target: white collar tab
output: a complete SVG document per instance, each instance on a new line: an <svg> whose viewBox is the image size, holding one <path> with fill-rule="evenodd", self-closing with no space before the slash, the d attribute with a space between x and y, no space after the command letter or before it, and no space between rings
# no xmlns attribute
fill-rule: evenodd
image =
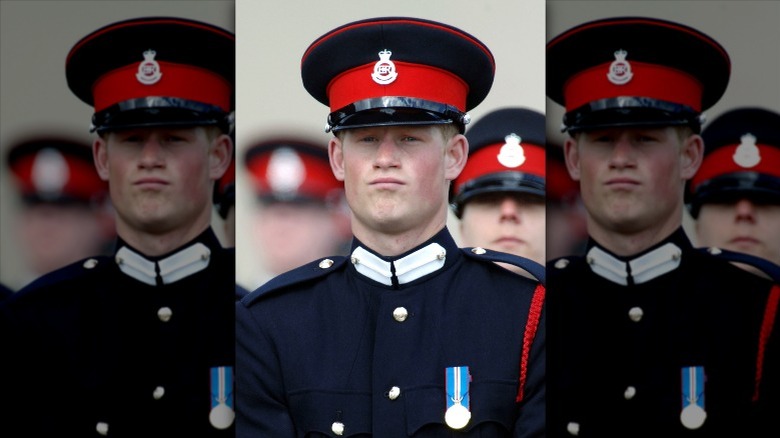
<svg viewBox="0 0 780 438"><path fill-rule="evenodd" d="M440 269L444 266L446 259L446 249L437 243L432 243L426 246L392 262L387 262L359 245L352 253L350 260L360 274L386 285L401 284L408 283Z"/></svg>
<svg viewBox="0 0 780 438"><path fill-rule="evenodd" d="M632 284L641 284L656 278L677 268L681 262L682 250L676 245L670 242L627 262L622 261L596 246L592 247L587 253L586 260L593 272L600 276L617 284L628 285L630 280Z"/></svg>
<svg viewBox="0 0 780 438"><path fill-rule="evenodd" d="M132 250L126 246L122 246L115 255L115 261L122 272L137 280L150 285L170 284L205 269L209 265L211 252L209 248L203 243L195 243L169 256L154 262L147 259L142 255Z"/></svg>

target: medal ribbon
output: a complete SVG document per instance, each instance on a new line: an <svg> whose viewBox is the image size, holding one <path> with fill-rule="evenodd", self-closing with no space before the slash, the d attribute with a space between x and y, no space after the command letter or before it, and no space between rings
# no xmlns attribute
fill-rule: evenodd
<svg viewBox="0 0 780 438"><path fill-rule="evenodd" d="M682 367L682 405L683 409L691 404L695 404L704 410L704 370L703 366L695 366L691 367Z"/></svg>
<svg viewBox="0 0 780 438"><path fill-rule="evenodd" d="M468 366L460 366L458 367L447 367L446 369L447 401L446 407L449 408L458 403L469 410L469 373Z"/></svg>
<svg viewBox="0 0 780 438"><path fill-rule="evenodd" d="M228 388L232 388L233 384L232 367L226 367L213 367L210 369L211 383L211 406L213 408L221 404L226 405L232 408L233 406L232 391L228 392Z"/></svg>

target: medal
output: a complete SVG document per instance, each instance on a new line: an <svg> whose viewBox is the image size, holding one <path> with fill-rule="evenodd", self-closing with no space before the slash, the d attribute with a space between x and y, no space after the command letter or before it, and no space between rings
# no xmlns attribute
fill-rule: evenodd
<svg viewBox="0 0 780 438"><path fill-rule="evenodd" d="M467 366L451 367L446 368L446 400L445 423L452 429L460 429L466 426L471 419L469 390L470 374Z"/></svg>
<svg viewBox="0 0 780 438"><path fill-rule="evenodd" d="M218 429L226 429L232 424L235 417L234 411L232 407L233 403L232 386L232 367L213 367L210 369L211 381L211 410L209 414L209 420L212 426Z"/></svg>
<svg viewBox="0 0 780 438"><path fill-rule="evenodd" d="M707 414L704 408L704 371L702 366L696 366L692 367L683 367L681 375L682 377L682 409L680 415L680 420L684 427L691 429L697 429L702 426L706 419Z"/></svg>

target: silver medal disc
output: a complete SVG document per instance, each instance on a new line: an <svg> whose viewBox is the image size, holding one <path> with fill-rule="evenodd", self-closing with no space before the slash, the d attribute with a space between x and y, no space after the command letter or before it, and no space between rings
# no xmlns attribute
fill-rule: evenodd
<svg viewBox="0 0 780 438"><path fill-rule="evenodd" d="M458 402L447 409L445 413L445 421L448 426L453 429L460 429L466 426L471 418L471 414L469 410Z"/></svg>
<svg viewBox="0 0 780 438"><path fill-rule="evenodd" d="M706 419L707 415L706 411L697 404L690 404L683 409L680 415L680 419L682 424L689 429L697 429L702 426Z"/></svg>
<svg viewBox="0 0 780 438"><path fill-rule="evenodd" d="M235 417L235 413L230 407L223 403L219 403L218 405L212 408L209 415L209 419L212 426L218 429L225 429L229 427L233 422Z"/></svg>

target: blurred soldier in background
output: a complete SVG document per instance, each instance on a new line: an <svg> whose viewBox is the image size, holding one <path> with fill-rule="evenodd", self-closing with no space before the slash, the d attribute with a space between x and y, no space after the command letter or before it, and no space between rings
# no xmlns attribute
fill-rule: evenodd
<svg viewBox="0 0 780 438"><path fill-rule="evenodd" d="M546 185L546 222L547 226L546 253L547 260L555 259L563 256L584 254L587 238L586 212L582 202L579 190L579 184L571 178L566 168L562 146L558 144L547 144Z"/></svg>
<svg viewBox="0 0 780 438"><path fill-rule="evenodd" d="M707 125L703 132L705 153L702 165L688 186L689 190L689 211L696 222L695 226L700 246L716 247L754 255L780 265L780 114L763 108L746 107L734 109L724 113Z"/></svg>
<svg viewBox="0 0 780 438"><path fill-rule="evenodd" d="M316 259L331 255L345 255L348 251L351 238L349 211L344 196L343 182L337 180L332 173L326 149L309 140L295 137L261 139L248 148L244 155L244 164L251 178L252 187L257 203L251 226L252 244L258 248L262 259L255 284L246 286L252 291L270 278Z"/></svg>
<svg viewBox="0 0 780 438"><path fill-rule="evenodd" d="M20 200L20 212L14 223L20 251L28 269L23 285L44 274L86 257L110 253L115 235L113 211L110 202L107 183L100 179L94 165L91 148L88 144L69 138L50 136L24 138L11 146L6 157L6 163L12 175Z"/></svg>
<svg viewBox="0 0 780 438"><path fill-rule="evenodd" d="M455 214L460 220L461 245L468 247L481 247L523 256L542 264L546 262L545 249L545 117L540 112L523 108L502 108L487 114L470 126L465 135L469 142L469 155L465 168L452 184L453 196L452 206ZM509 267L518 271L519 267Z"/></svg>

